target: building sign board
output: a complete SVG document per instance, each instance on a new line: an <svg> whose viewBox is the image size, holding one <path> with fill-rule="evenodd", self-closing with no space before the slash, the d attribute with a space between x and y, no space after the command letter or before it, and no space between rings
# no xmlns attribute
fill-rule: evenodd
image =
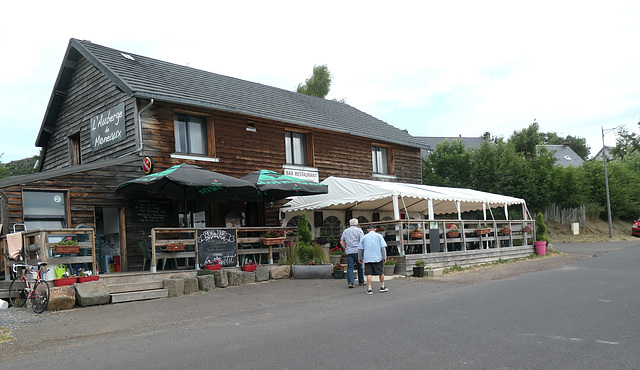
<svg viewBox="0 0 640 370"><path fill-rule="evenodd" d="M319 182L319 176L317 171L310 171L306 170L294 169L285 168L284 171L284 175L289 176L290 176L314 182Z"/></svg>
<svg viewBox="0 0 640 370"><path fill-rule="evenodd" d="M124 140L126 139L124 102L123 102L91 118L90 122L91 138L91 143L92 151L96 151Z"/></svg>

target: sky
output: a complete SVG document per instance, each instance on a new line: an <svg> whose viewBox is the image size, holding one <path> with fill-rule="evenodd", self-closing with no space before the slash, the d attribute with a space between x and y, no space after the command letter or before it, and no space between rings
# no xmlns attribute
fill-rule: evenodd
<svg viewBox="0 0 640 370"><path fill-rule="evenodd" d="M505 139L536 121L542 132L554 132L563 137L569 135L586 139L593 157L602 146L602 131L624 126L630 132L638 133L640 117L640 1L423 1L218 1L196 1L164 2L114 0L109 2L39 1L3 3L0 39L3 51L0 66L0 162L5 163L39 154L35 143L69 40L74 37L123 51L293 91L311 75L314 65L327 64L333 79L328 99L346 99L346 103L416 136L448 136L479 137L485 132ZM604 134L605 145L615 145L615 129Z"/></svg>

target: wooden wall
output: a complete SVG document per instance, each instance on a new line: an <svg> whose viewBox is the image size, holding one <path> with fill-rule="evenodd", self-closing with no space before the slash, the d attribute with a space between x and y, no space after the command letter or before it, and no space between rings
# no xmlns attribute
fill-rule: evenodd
<svg viewBox="0 0 640 370"><path fill-rule="evenodd" d="M135 122L135 115L137 111L135 99L128 97L84 58L80 58L67 91L67 96L64 102L55 125L55 132L50 138L45 148L42 166L43 171L70 166L69 145L68 136L80 133L81 155L81 163L88 163L107 158L113 158L134 150L137 146L137 134ZM125 101L126 140L94 152L92 152L90 122L91 118L120 103Z"/></svg>
<svg viewBox="0 0 640 370"><path fill-rule="evenodd" d="M167 154L174 152L173 112L175 107L156 102L143 116L144 155L153 156L159 168L163 169L179 163L188 162L218 172L233 176L240 177L258 169L270 169L282 173L285 162L284 131L288 129L308 130L307 136L311 138L314 163L308 166L318 168L320 181L330 176L372 179L371 146L378 141L351 135L284 124L280 122L258 119L203 110L190 110L195 114L212 115L215 134L215 157L219 159L217 163L170 159ZM419 149L395 144L387 144L393 147L394 174L397 182L421 183L421 161ZM255 123L256 132L245 130L248 118ZM141 107L147 102L140 102Z"/></svg>

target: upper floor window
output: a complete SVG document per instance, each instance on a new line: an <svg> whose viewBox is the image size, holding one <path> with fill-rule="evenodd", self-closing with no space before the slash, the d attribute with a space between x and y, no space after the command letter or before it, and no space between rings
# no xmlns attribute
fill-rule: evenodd
<svg viewBox="0 0 640 370"><path fill-rule="evenodd" d="M289 131L285 131L286 164L300 165L307 166L307 145L306 134L298 132Z"/></svg>
<svg viewBox="0 0 640 370"><path fill-rule="evenodd" d="M389 174L388 148L374 145L372 148L372 163L373 173L382 174Z"/></svg>
<svg viewBox="0 0 640 370"><path fill-rule="evenodd" d="M80 137L80 133L77 133L69 136L69 146L70 164L71 166L80 165L81 163L81 152Z"/></svg>
<svg viewBox="0 0 640 370"><path fill-rule="evenodd" d="M186 114L176 113L174 118L175 148L176 153L189 154L206 155L208 154L207 147L208 138L207 131L207 119L204 117L190 115Z"/></svg>

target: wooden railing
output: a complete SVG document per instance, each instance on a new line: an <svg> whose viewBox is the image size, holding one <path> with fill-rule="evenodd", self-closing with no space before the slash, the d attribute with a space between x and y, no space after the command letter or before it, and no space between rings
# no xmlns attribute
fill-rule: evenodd
<svg viewBox="0 0 640 370"><path fill-rule="evenodd" d="M98 267L96 255L95 240L94 230L90 228L72 229L40 229L23 232L22 236L23 246L21 253L21 263L25 263L29 265L35 265L40 261L47 262L51 268L56 265L60 264L67 265L83 264L87 268L95 271ZM78 253L58 253L56 250L56 240L61 239L71 237L78 240ZM9 276L10 269L15 261L6 261L5 266L5 277ZM3 260L7 249L6 237L2 238Z"/></svg>
<svg viewBox="0 0 640 370"><path fill-rule="evenodd" d="M531 220L402 220L398 221L384 221L369 223L363 223L358 226L365 228L372 224L385 229L377 232L384 234L387 245L387 254L392 255L399 255L459 251L479 249L512 247L518 245L533 245L535 229L535 221ZM420 230L423 235L412 235L412 230ZM457 230L458 234L456 236L452 230Z"/></svg>
<svg viewBox="0 0 640 370"><path fill-rule="evenodd" d="M283 250L283 246L288 242L297 241L297 236L289 235L297 230L297 228L277 227L247 227L243 228L235 228L236 251L238 266L244 265L245 257L258 264L267 263L272 264L276 253L279 257ZM153 228L151 232L151 271L157 271L158 260L172 259L176 261L184 259L185 264L177 268L198 268L198 254L199 250L198 239L198 229L192 228ZM264 236L269 230L286 233L287 235L281 244L267 245L262 241ZM168 244L186 245L184 251L169 252L165 250ZM193 265L191 265L190 259L193 259Z"/></svg>

